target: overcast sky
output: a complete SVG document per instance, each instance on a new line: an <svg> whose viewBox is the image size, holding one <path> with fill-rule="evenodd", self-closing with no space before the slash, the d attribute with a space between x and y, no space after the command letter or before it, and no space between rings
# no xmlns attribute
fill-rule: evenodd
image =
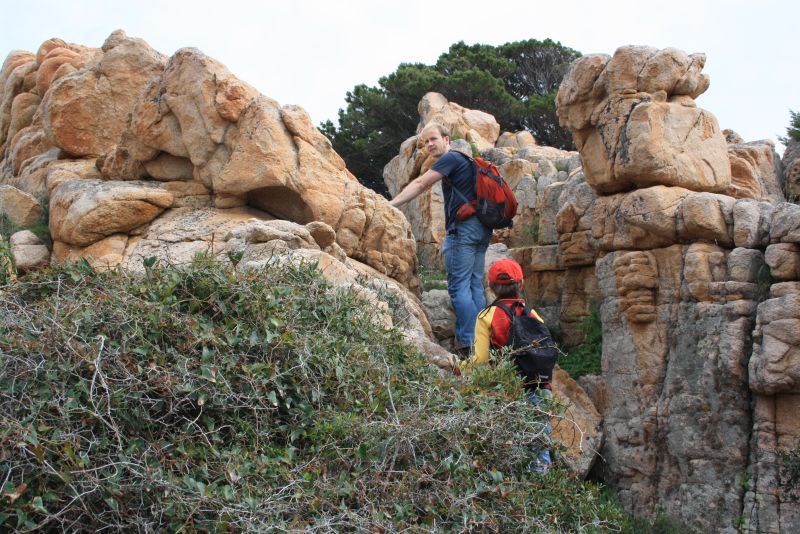
<svg viewBox="0 0 800 534"><path fill-rule="evenodd" d="M718 118L721 128L732 128L747 140L774 139L785 134L790 110L800 111L800 30L800 0L672 0L667 2L582 0L515 1L325 0L245 1L95 0L40 0L29 2L2 0L3 28L0 32L0 56L17 49L35 52L43 41L51 37L98 48L112 31L123 28L129 36L142 38L162 54L170 55L182 47L195 47L226 65L234 74L282 104L298 104L307 110L316 124L330 118L336 122L338 109L345 107L345 93L358 84L376 85L379 77L392 73L402 61L431 64L455 42L498 44L528 39L552 39L581 52L612 54L617 47L629 44L679 48L689 53L702 52L708 56L704 71L711 76L710 89L696 101Z"/></svg>

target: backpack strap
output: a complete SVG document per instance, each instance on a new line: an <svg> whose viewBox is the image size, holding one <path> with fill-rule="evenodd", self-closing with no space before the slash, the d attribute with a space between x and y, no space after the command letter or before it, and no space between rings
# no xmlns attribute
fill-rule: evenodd
<svg viewBox="0 0 800 534"><path fill-rule="evenodd" d="M490 305L498 308L504 311L509 318L509 319L513 320L514 314L513 315L513 310L508 306L500 302L499 303L499 299L494 300Z"/></svg>
<svg viewBox="0 0 800 534"><path fill-rule="evenodd" d="M450 180L452 189L460 198L464 204L468 203L470 202L463 193L463 192L458 189L454 181L448 177L448 180ZM464 157L468 159L470 164L472 167L474 175L477 175L477 168L474 159L461 152L457 150L450 150L459 154ZM451 196L451 205L453 200Z"/></svg>
<svg viewBox="0 0 800 534"><path fill-rule="evenodd" d="M529 314L529 309L518 301L513 303L509 306L501 302L500 303L500 299L496 299L489 305L497 307L503 310L508 316L512 320L517 314L514 313L514 309L522 306L524 315L527 311Z"/></svg>
<svg viewBox="0 0 800 534"><path fill-rule="evenodd" d="M500 302L500 299L496 299L489 305L497 307L503 310L508 316L512 321L517 314L514 313L514 309L519 308L523 309L522 315L528 316L532 314L532 309L528 306L526 304L524 305L518 301L513 303L509 306Z"/></svg>

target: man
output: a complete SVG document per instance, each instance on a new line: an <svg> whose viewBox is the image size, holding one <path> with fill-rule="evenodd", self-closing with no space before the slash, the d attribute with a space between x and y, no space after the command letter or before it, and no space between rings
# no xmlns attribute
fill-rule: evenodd
<svg viewBox="0 0 800 534"><path fill-rule="evenodd" d="M450 134L446 128L436 123L430 123L421 131L420 136L429 154L438 159L431 168L411 182L390 201L391 206L398 207L415 198L441 179L444 198L446 236L441 249L447 274L448 290L456 315L456 350L469 350L474 341L474 331L477 314L485 305L484 289L482 284L485 256L493 231L485 226L473 215L459 222L456 212L466 202L476 200L475 181L475 170L470 158L459 152L450 149Z"/></svg>

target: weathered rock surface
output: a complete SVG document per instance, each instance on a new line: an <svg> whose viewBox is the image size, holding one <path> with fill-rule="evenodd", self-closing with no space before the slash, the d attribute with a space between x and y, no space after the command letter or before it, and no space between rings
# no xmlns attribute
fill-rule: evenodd
<svg viewBox="0 0 800 534"><path fill-rule="evenodd" d="M51 226L57 258L73 257L82 251L120 262L122 246L175 208L254 208L266 218L279 218L302 224L321 222L331 228L337 254L343 254L368 264L417 292L415 244L406 221L381 196L361 186L304 111L296 106L282 106L233 76L223 65L193 48L182 49L167 59L143 42L117 30L97 49L68 44L56 38L45 42L35 55L18 52L10 54L2 69L3 94L0 103L0 141L3 145L2 180L26 192L51 194ZM485 123L490 116L476 111L469 127L491 137Z"/></svg>
<svg viewBox="0 0 800 534"><path fill-rule="evenodd" d="M27 93L33 87L26 86L25 79L31 72L35 72L36 66L35 56L27 52L17 50L9 53L0 70L0 90L2 90L2 97L0 101L0 150L5 150L9 140L14 136L9 136L9 130L12 119L12 108L14 100L22 94Z"/></svg>
<svg viewBox="0 0 800 534"><path fill-rule="evenodd" d="M772 298L759 304L754 339L753 353L749 363L749 383L752 391L761 395L774 395L778 393L800 394L800 293L797 281L800 277L795 275L793 281L773 286Z"/></svg>
<svg viewBox="0 0 800 534"><path fill-rule="evenodd" d="M453 309L449 295L446 289L434 289L422 293L422 301L434 335L440 343L446 340L450 342L450 348L452 348L452 339L454 335L455 313Z"/></svg>
<svg viewBox="0 0 800 534"><path fill-rule="evenodd" d="M14 98L11 106L7 137L9 139L14 139L19 131L31 125L36 112L41 102L41 98L36 94L26 92L18 95Z"/></svg>
<svg viewBox="0 0 800 534"><path fill-rule="evenodd" d="M43 94L42 111L43 127L51 143L73 156L98 156L107 152L119 142L126 128L133 103L140 98L149 81L160 74L164 67L166 58L151 48L143 40L128 38L120 30L111 35L103 46L103 54L98 54L96 62L90 61L85 67L63 77L48 85ZM40 68L46 68L51 55L59 49L53 49L46 57ZM71 59L78 55L72 52Z"/></svg>
<svg viewBox="0 0 800 534"><path fill-rule="evenodd" d="M657 185L677 186L696 191L723 192L731 185L731 174L726 143L715 118L709 113L695 107L694 99L706 90L709 83L708 76L701 72L706 59L703 54L688 55L676 49L657 50L649 47L627 46L618 49L612 57L604 55L588 55L574 62L561 85L556 99L560 123L571 130L577 147L584 161L584 170L588 183L600 193L610 193Z"/></svg>
<svg viewBox="0 0 800 534"><path fill-rule="evenodd" d="M784 152L782 160L783 170L783 180L785 193L788 199L793 202L797 202L800 197L800 141L789 139Z"/></svg>
<svg viewBox="0 0 800 534"><path fill-rule="evenodd" d="M595 462L603 440L602 419L595 406L581 386L570 377L568 373L556 366L553 376L554 395L563 407L564 411L562 415L555 417L551 417L552 437L557 443L566 448L560 457L576 475L582 478L586 478Z"/></svg>
<svg viewBox="0 0 800 534"><path fill-rule="evenodd" d="M733 144L728 147L728 154L731 166L732 181L731 186L727 194L736 198L748 198L773 202L781 202L785 199L781 185L783 181L779 160L772 142L757 142Z"/></svg>
<svg viewBox="0 0 800 534"><path fill-rule="evenodd" d="M19 227L28 227L38 222L42 213L42 207L35 197L8 185L0 185L0 215L7 217L10 222Z"/></svg>
<svg viewBox="0 0 800 534"><path fill-rule="evenodd" d="M747 340L753 325L755 284L731 280L730 253L715 245L677 245L643 252L620 251L607 254L596 263L603 296L601 309L603 328L603 375L607 406L603 412L607 435L602 452L604 477L617 488L623 501L638 513L650 513L659 505L670 515L707 531L717 531L719 518L737 516L743 494L740 477L746 469L751 425L746 368L750 350ZM692 502L702 502L702 515Z"/></svg>
<svg viewBox="0 0 800 534"><path fill-rule="evenodd" d="M15 266L18 273L23 274L46 267L50 265L51 253L47 246L32 232L28 230L24 230L15 233L9 237L9 243Z"/></svg>
<svg viewBox="0 0 800 534"><path fill-rule="evenodd" d="M507 147L511 148L520 149L528 147L536 146L536 141L531 133L527 131L522 131L520 132L503 132L497 140L495 146L499 148Z"/></svg>
<svg viewBox="0 0 800 534"><path fill-rule="evenodd" d="M421 131L424 126L432 121L443 125L453 134L457 134L468 142L477 146L480 151L494 147L500 133L500 126L492 115L478 110L467 109L453 102L449 102L444 96L438 93L431 92L424 95L418 106L420 121L416 132Z"/></svg>
<svg viewBox="0 0 800 534"><path fill-rule="evenodd" d="M53 239L70 245L87 246L113 234L130 232L150 222L172 205L173 195L158 184L149 182L105 182L93 180L73 180L62 183L53 190L50 200L50 228Z"/></svg>
<svg viewBox="0 0 800 534"><path fill-rule="evenodd" d="M564 291L580 270L598 283L600 295L585 293L600 310L603 333L602 375L587 382L604 420L606 436L597 473L617 490L624 504L636 514L649 515L660 509L677 520L709 532L772 532L796 530L800 524L799 508L780 493L781 476L776 463L778 445L792 447L800 433L789 412L797 407L798 324L800 207L784 202L780 163L771 142L747 142L730 130L723 136L711 115L696 108L693 100L709 86L701 71L705 57L644 47L622 47L612 57L592 54L574 62L556 97L561 124L571 128L585 168L542 192L542 212L543 226L549 248L539 247L523 254L528 288L569 328L564 316L574 303Z"/></svg>

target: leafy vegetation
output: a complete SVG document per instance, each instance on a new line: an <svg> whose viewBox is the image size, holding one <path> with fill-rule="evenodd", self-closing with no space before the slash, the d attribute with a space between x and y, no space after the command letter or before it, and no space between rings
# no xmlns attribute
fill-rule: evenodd
<svg viewBox="0 0 800 534"><path fill-rule="evenodd" d="M598 307L593 307L589 315L578 326L584 336L583 341L569 350L566 356L559 359L559 365L570 374L571 378L576 379L584 375L599 375L601 371L602 347L602 324Z"/></svg>
<svg viewBox="0 0 800 534"><path fill-rule="evenodd" d="M779 137L779 139L784 145L788 145L789 140L800 141L800 112L797 112L790 110L790 125L786 128L787 133L787 137Z"/></svg>
<svg viewBox="0 0 800 534"><path fill-rule="evenodd" d="M382 174L384 166L396 155L402 142L414 133L419 119L417 107L422 96L431 91L442 93L449 100L469 108L482 110L493 115L505 130L529 130L540 144L566 149L573 149L571 134L559 126L555 106L555 95L569 65L581 53L548 39L541 41L532 39L496 46L479 44L467 45L463 42L453 44L447 52L442 54L435 65L401 64L396 71L380 79L377 87L358 85L346 95L347 108L339 111L338 127L329 120L320 126L321 131L330 138L336 151L343 157L349 169L367 186L386 195Z"/></svg>
<svg viewBox="0 0 800 534"><path fill-rule="evenodd" d="M10 247L6 234L0 233L0 289L11 282L14 278L15 272L13 260L13 255L11 254Z"/></svg>
<svg viewBox="0 0 800 534"><path fill-rule="evenodd" d="M784 492L784 496L795 502L800 501L800 439L796 439L792 448L778 450L778 461L780 468L780 486Z"/></svg>
<svg viewBox="0 0 800 534"><path fill-rule="evenodd" d="M531 221L523 227L522 231L523 241L523 245L532 246L538 245L539 241L540 227L540 223L539 214L537 213Z"/></svg>
<svg viewBox="0 0 800 534"><path fill-rule="evenodd" d="M701 534L696 528L671 518L663 511L659 511L653 518L630 518L622 524L622 530L626 532L656 534Z"/></svg>
<svg viewBox="0 0 800 534"><path fill-rule="evenodd" d="M420 263L420 267L418 273L423 291L429 291L433 289L447 289L447 277L446 272L440 269L429 268Z"/></svg>
<svg viewBox="0 0 800 534"><path fill-rule="evenodd" d="M509 364L479 370L468 380L442 377L394 331L374 323L375 309L354 292L329 286L313 266L268 267L261 271L239 272L202 259L197 264L181 268L147 265L146 275L93 271L86 262L28 275L0 293L0 530L117 531L234 531L307 530L321 532L362 531L619 531L627 521L617 505L602 496L598 486L576 480L560 468L540 479L526 472L530 446L543 436L539 413L520 393L519 380Z"/></svg>
<svg viewBox="0 0 800 534"><path fill-rule="evenodd" d="M569 168L569 163L563 159L556 161L554 165L557 171L562 172L568 172Z"/></svg>

